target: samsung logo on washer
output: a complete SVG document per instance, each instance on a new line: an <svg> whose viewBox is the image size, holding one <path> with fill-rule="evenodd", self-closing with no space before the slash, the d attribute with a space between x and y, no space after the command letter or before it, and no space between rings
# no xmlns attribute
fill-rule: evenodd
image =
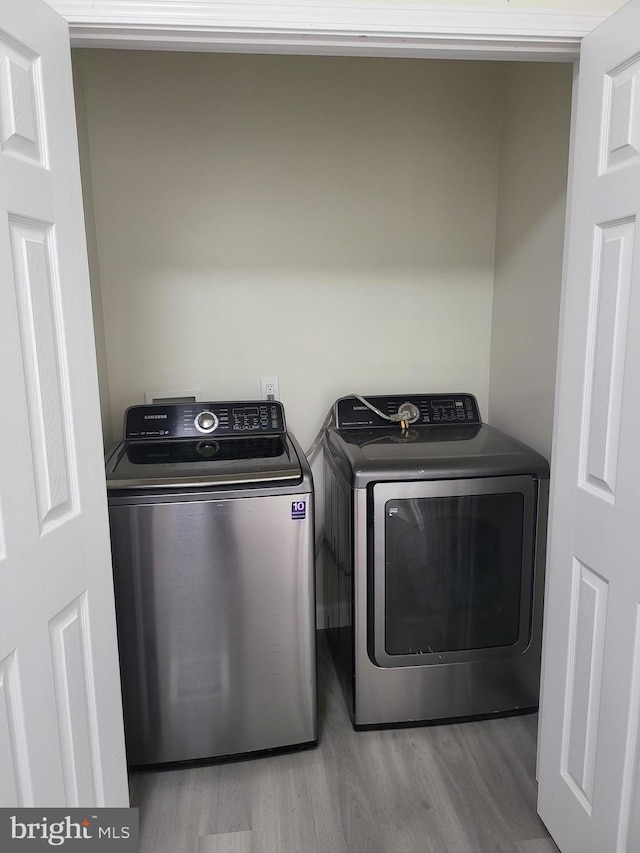
<svg viewBox="0 0 640 853"><path fill-rule="evenodd" d="M168 415L166 414L145 414L144 417L145 420L150 420L167 419Z"/></svg>

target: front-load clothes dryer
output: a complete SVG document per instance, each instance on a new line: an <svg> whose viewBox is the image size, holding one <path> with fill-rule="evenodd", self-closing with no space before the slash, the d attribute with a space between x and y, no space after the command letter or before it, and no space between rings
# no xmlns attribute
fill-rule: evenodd
<svg viewBox="0 0 640 853"><path fill-rule="evenodd" d="M513 713L536 709L538 704L549 466L543 456L481 421L475 398L469 394L419 395L340 398L334 406L334 424L325 434L325 565L330 645L355 727L402 725Z"/></svg>
<svg viewBox="0 0 640 853"><path fill-rule="evenodd" d="M250 401L138 406L126 411L124 440L109 457L106 465L127 749L131 766L227 757L317 743L313 483L308 461L286 426L283 408L278 402Z"/></svg>

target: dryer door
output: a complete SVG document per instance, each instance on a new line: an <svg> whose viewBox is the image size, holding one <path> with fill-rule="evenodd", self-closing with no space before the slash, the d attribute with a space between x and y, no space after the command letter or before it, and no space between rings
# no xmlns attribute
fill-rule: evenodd
<svg viewBox="0 0 640 853"><path fill-rule="evenodd" d="M370 655L380 667L420 666L521 655L531 641L534 581L534 535L536 516L537 480L528 476L424 482L378 483L373 488L374 516L373 581L370 585L369 614L373 616L373 630L370 634Z"/></svg>

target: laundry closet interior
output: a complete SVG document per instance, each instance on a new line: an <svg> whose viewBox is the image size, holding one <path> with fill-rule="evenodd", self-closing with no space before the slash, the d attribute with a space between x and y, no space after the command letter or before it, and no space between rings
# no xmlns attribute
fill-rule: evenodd
<svg viewBox="0 0 640 853"><path fill-rule="evenodd" d="M278 376L288 426L308 448L331 403L342 395L463 391L476 395L483 420L523 441L549 459L551 450L573 70L571 63L255 55L82 49L73 50L75 94L105 447L120 439L125 407L145 402L145 393L200 393L202 400L257 399L261 377ZM318 626L325 625L322 571L318 573ZM317 536L321 534L323 501L318 495ZM316 491L322 490L322 467L315 464Z"/></svg>

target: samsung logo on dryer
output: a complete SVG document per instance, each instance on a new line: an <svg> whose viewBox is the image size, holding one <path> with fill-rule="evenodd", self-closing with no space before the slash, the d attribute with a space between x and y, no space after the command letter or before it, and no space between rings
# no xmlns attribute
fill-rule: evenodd
<svg viewBox="0 0 640 853"><path fill-rule="evenodd" d="M150 420L167 419L168 415L166 414L145 414L144 417L145 420Z"/></svg>
<svg viewBox="0 0 640 853"><path fill-rule="evenodd" d="M368 409L368 407L364 406L355 406L355 404L352 408L353 411L367 411Z"/></svg>

